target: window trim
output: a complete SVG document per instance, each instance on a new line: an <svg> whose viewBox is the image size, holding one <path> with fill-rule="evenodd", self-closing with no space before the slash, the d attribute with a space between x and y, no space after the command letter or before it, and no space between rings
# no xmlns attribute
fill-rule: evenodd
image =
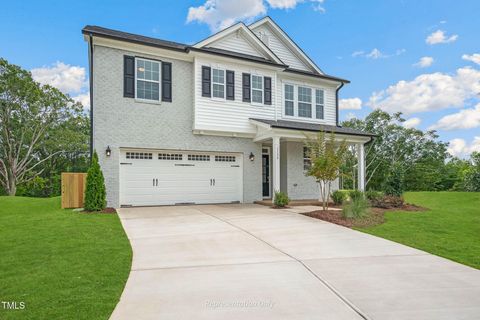
<svg viewBox="0 0 480 320"><path fill-rule="evenodd" d="M210 66L211 70L211 99L218 100L226 100L226 69L221 67L216 67ZM220 85L221 83L218 82L214 82L214 79L213 74L214 70L223 71L223 81L224 79L222 86L223 84L223 97L215 97L213 88L214 84Z"/></svg>
<svg viewBox="0 0 480 320"><path fill-rule="evenodd" d="M325 90L320 88L315 88L315 108L314 113L316 121L317 120L324 120L325 118ZM323 102L320 104L317 100L317 91L321 91L322 92L323 100L322 98ZM322 117L320 118L317 117L317 107L320 106L322 107Z"/></svg>
<svg viewBox="0 0 480 320"><path fill-rule="evenodd" d="M295 109L296 111L295 104L295 85L293 84L284 82L283 85L282 91L283 93L283 115L286 117L295 117ZM291 86L293 90L292 95L293 93L293 99L288 99L289 102L290 100L293 104L293 115L287 115L286 112L286 104L287 100L286 95L286 86Z"/></svg>
<svg viewBox="0 0 480 320"><path fill-rule="evenodd" d="M256 105L263 106L265 101L264 96L264 90L265 92L264 83L264 76L259 74L250 73L250 93L251 101L250 101L252 105ZM262 89L253 88L253 79L254 75L256 77L260 77L261 79L261 81ZM254 90L259 91L261 91L261 94L262 102L257 102L253 101L253 92Z"/></svg>
<svg viewBox="0 0 480 320"><path fill-rule="evenodd" d="M303 147L303 155L302 153L303 159L303 171L305 172L309 170L311 166L311 158L306 156L306 153L308 153L308 147L304 146ZM307 160L308 164L309 162L309 168L306 168L305 164Z"/></svg>
<svg viewBox="0 0 480 320"><path fill-rule="evenodd" d="M313 93L316 90L311 87L303 85L298 85L297 88L297 116L298 118L307 119L316 119L312 116L314 115L313 110ZM299 103L308 104L310 105L310 116L300 116L299 113ZM299 97L300 95L300 88L310 90L310 102L300 101Z"/></svg>
<svg viewBox="0 0 480 320"><path fill-rule="evenodd" d="M134 84L135 94L134 99L138 102L156 104L161 104L162 100L162 91L161 93L162 87L161 83L162 81L162 69L161 64L162 66L162 61L158 60L141 57L135 56L135 72L134 76L135 86ZM138 79L137 74L137 60L141 60L154 62L159 64L159 78L158 82L153 80L139 79ZM148 82L158 83L159 87L159 98L158 100L148 99L138 98L137 94L138 86L138 80L143 81Z"/></svg>
<svg viewBox="0 0 480 320"><path fill-rule="evenodd" d="M315 86L295 81L282 81L282 117L288 119L296 120L301 121L325 123L326 122L325 115L325 106L326 104L325 99L327 88L320 86ZM312 101L311 99L312 111L312 117L298 117L298 87L305 87L311 89L311 93ZM289 85L293 86L294 90L294 116L287 115L285 111L285 85ZM322 90L324 93L324 101L323 106L324 110L322 119L316 117L316 90Z"/></svg>

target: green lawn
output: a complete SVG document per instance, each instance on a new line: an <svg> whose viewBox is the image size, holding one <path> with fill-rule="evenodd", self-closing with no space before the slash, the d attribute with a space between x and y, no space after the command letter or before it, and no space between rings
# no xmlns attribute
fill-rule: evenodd
<svg viewBox="0 0 480 320"><path fill-rule="evenodd" d="M130 245L116 214L82 214L60 209L60 198L41 199L37 198L7 197L0 197L0 301L10 301L25 302L25 310L6 311L0 303L0 319L108 319L119 299L129 273L132 255Z"/></svg>
<svg viewBox="0 0 480 320"><path fill-rule="evenodd" d="M431 210L424 212L388 212L385 216L386 220L384 224L366 228L358 228L358 230L401 243L480 269L480 193L454 192L409 192L404 196L407 202L429 208Z"/></svg>

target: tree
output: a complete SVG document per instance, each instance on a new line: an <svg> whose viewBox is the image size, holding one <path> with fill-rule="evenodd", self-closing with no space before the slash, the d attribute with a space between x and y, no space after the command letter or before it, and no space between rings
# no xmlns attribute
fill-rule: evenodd
<svg viewBox="0 0 480 320"><path fill-rule="evenodd" d="M480 191L480 152L473 152L470 157L471 165L469 169L467 171L465 177L465 190L468 191L476 192Z"/></svg>
<svg viewBox="0 0 480 320"><path fill-rule="evenodd" d="M100 211L106 208L106 192L103 173L98 162L98 156L95 151L92 158L92 162L87 174L85 196L84 209L88 211Z"/></svg>
<svg viewBox="0 0 480 320"><path fill-rule="evenodd" d="M44 171L42 164L64 151L61 145L53 146L49 142L53 140L63 138L53 136L56 130L72 119L80 116L82 112L82 106L56 89L48 85L41 85L33 80L29 72L0 58L0 185L10 197L15 195L19 184L24 184L33 180Z"/></svg>
<svg viewBox="0 0 480 320"><path fill-rule="evenodd" d="M376 134L375 140L366 147L366 185L368 189L380 190L384 189L387 177L392 174L393 164L400 167L405 175L406 190L419 190L425 187L417 185L429 181L435 181L431 184L435 185L441 180L440 176L442 167L448 157L447 150L447 144L437 140L438 136L434 131L423 131L413 128L406 128L401 124L405 121L400 113L390 114L378 109L373 111L363 120L354 118L341 124L345 126Z"/></svg>
<svg viewBox="0 0 480 320"><path fill-rule="evenodd" d="M323 210L328 210L328 199L330 195L331 186L331 182L340 177L340 170L347 153L347 145L344 139L340 143L336 143L334 134L330 133L330 138L327 140L324 132L319 132L316 139L307 139L305 145L308 151L306 155L310 158L311 164L306 174L315 178L320 187L320 199L323 205Z"/></svg>

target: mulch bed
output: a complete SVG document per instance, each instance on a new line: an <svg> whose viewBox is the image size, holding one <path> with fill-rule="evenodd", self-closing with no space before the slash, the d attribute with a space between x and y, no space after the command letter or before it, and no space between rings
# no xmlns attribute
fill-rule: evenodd
<svg viewBox="0 0 480 320"><path fill-rule="evenodd" d="M428 210L428 209L414 205L410 204L406 204L401 207L395 208L378 208L374 207L370 208L370 213L365 217L356 219L344 218L340 210L330 210L326 211L322 210L313 211L313 212L302 213L303 215L333 223L350 228L355 227L367 227L381 224L385 222L384 216L386 212L391 211L399 211L400 214L402 210L403 211L414 212L419 212Z"/></svg>

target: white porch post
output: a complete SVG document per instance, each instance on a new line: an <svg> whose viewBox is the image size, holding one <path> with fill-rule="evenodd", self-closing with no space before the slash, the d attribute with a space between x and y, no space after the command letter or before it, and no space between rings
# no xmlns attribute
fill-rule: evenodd
<svg viewBox="0 0 480 320"><path fill-rule="evenodd" d="M358 176L357 174L358 180L358 189L361 191L365 191L365 159L364 144L360 143L356 145L357 149L358 171Z"/></svg>
<svg viewBox="0 0 480 320"><path fill-rule="evenodd" d="M272 163L273 167L272 174L273 178L272 185L272 201L273 203L274 199L275 192L280 191L280 137L276 136L272 137L272 155L273 159Z"/></svg>

